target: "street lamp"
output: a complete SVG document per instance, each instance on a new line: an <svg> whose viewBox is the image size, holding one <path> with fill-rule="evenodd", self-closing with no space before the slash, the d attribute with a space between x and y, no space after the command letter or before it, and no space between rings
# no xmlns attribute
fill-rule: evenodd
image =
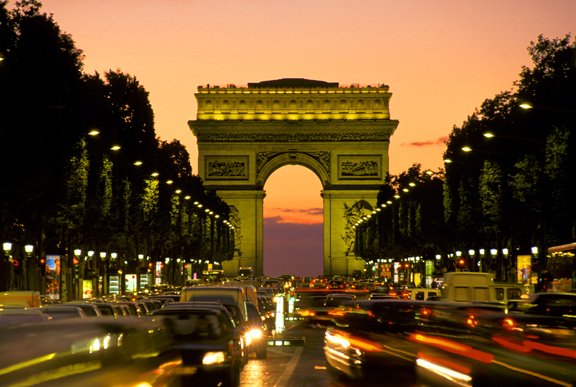
<svg viewBox="0 0 576 387"><path fill-rule="evenodd" d="M1 269L2 278L4 283L0 284L0 287L5 287L6 291L11 289L13 269L11 262L12 258L10 254L12 247L12 242L3 242L3 249L5 253L5 257L3 260L4 263Z"/></svg>
<svg viewBox="0 0 576 387"><path fill-rule="evenodd" d="M4 242L3 244L3 248L6 253L10 252L12 247L12 243L10 242Z"/></svg>

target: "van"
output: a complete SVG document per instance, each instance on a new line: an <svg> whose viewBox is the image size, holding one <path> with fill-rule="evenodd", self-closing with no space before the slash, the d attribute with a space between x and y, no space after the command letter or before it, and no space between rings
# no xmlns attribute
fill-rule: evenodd
<svg viewBox="0 0 576 387"><path fill-rule="evenodd" d="M517 300L522 298L522 295L526 294L526 292L523 285L518 283L494 283L496 294L496 300L507 304L511 300Z"/></svg>
<svg viewBox="0 0 576 387"><path fill-rule="evenodd" d="M244 289L244 297L246 301L246 302L250 302L256 305L258 304L258 300L257 296L256 289L253 285L246 283L231 283L227 285L223 285L223 287L239 287Z"/></svg>
<svg viewBox="0 0 576 387"><path fill-rule="evenodd" d="M430 297L440 297L441 295L441 290L439 289L421 288L413 288L408 290L409 293L410 291L410 295L409 299L414 300L426 300Z"/></svg>
<svg viewBox="0 0 576 387"><path fill-rule="evenodd" d="M39 291L10 291L0 293L0 306L5 305L12 305L21 307L25 308L34 307L38 307L42 306L40 295Z"/></svg>
<svg viewBox="0 0 576 387"><path fill-rule="evenodd" d="M496 291L490 273L462 272L452 272L444 274L444 286L442 290L442 297L449 302L498 302L496 295Z"/></svg>
<svg viewBox="0 0 576 387"><path fill-rule="evenodd" d="M247 321L246 296L244 289L240 287L224 286L197 286L193 287L188 287L183 289L181 293L180 300L182 302L187 302L196 295L213 295L232 296L234 299L241 315L242 321Z"/></svg>

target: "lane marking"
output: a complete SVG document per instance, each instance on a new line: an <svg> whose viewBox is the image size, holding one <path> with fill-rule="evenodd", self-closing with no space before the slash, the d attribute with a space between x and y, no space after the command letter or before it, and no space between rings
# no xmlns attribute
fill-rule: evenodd
<svg viewBox="0 0 576 387"><path fill-rule="evenodd" d="M286 367L278 382L273 387L286 387L288 384L288 382L294 371L301 356L304 347L297 347L294 354L289 362Z"/></svg>

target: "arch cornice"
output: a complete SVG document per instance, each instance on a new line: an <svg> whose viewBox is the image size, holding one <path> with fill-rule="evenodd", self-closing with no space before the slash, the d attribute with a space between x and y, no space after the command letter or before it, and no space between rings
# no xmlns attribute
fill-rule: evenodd
<svg viewBox="0 0 576 387"><path fill-rule="evenodd" d="M282 167L288 165L298 165L303 166L309 169L318 176L324 189L330 188L330 181L329 172L323 164L322 164L313 157L307 154L298 152L289 152L287 153L280 154L266 161L261 167L257 175L255 187L258 189L262 189L266 181L273 172Z"/></svg>

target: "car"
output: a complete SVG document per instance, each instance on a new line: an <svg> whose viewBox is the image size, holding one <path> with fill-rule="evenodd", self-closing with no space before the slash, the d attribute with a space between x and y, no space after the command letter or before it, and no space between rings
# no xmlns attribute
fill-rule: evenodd
<svg viewBox="0 0 576 387"><path fill-rule="evenodd" d="M88 317L102 317L103 315L100 311L100 310L96 305L85 302L70 302L68 303L62 304L62 306L72 306L80 308L86 315Z"/></svg>
<svg viewBox="0 0 576 387"><path fill-rule="evenodd" d="M275 328L275 321L276 307L268 298L259 296L258 298L259 308L258 308L265 324L269 333Z"/></svg>
<svg viewBox="0 0 576 387"><path fill-rule="evenodd" d="M267 341L266 337L268 332L267 325L264 323L258 310L253 303L246 303L248 315L248 332L249 342L247 345L247 350L248 354L252 353L256 354L257 359L266 359L267 355Z"/></svg>
<svg viewBox="0 0 576 387"><path fill-rule="evenodd" d="M369 297L370 300L381 299L399 299L399 296L395 296L387 294L376 293L372 293Z"/></svg>
<svg viewBox="0 0 576 387"><path fill-rule="evenodd" d="M116 301L116 303L125 306L128 310L130 314L130 316L141 317L145 315L146 315L146 311L141 306L138 302L126 301Z"/></svg>
<svg viewBox="0 0 576 387"><path fill-rule="evenodd" d="M112 308L117 312L118 317L132 317L132 315L128 307L125 305L119 303L113 302L110 303L110 304Z"/></svg>
<svg viewBox="0 0 576 387"><path fill-rule="evenodd" d="M564 316L573 318L576 317L576 294L570 293L532 293L526 299L512 300L508 302L508 309L512 312L551 316Z"/></svg>
<svg viewBox="0 0 576 387"><path fill-rule="evenodd" d="M321 324L332 324L333 318L341 313L340 309L342 306L355 307L356 299L355 295L344 293L336 293L323 296L314 295L307 297L301 299L302 303L300 309L296 312L303 318L305 323L310 325Z"/></svg>
<svg viewBox="0 0 576 387"><path fill-rule="evenodd" d="M180 308L174 307L160 309L153 312L153 316L162 319L163 323L173 334L177 341L173 344L173 349L181 355L184 367L191 370L191 374L186 377L183 384L208 386L208 385L229 387L238 386L240 382L240 374L242 367L242 351L240 339L240 334L230 318L216 307L207 305L197 306L184 305Z"/></svg>
<svg viewBox="0 0 576 387"><path fill-rule="evenodd" d="M391 385L402 386L424 385L429 387L492 385L529 386L541 386L545 380L553 380L556 385L570 385L571 381L576 380L576 371L572 365L571 358L576 342L575 323L572 319L524 314L508 314L504 306L493 303L468 304L453 302L394 299L390 300L359 300L356 308L350 309L335 318L336 324L325 331L324 350L329 376L336 378L345 377L357 380L359 385L365 382L381 381L382 375L386 375L386 382Z"/></svg>
<svg viewBox="0 0 576 387"><path fill-rule="evenodd" d="M268 279L263 282L262 287L267 288L281 288L281 286L280 281L276 280Z"/></svg>
<svg viewBox="0 0 576 387"><path fill-rule="evenodd" d="M6 309L0 310L0 326L27 324L31 323L48 321L53 318L43 313L36 308L32 309L24 308L10 308Z"/></svg>
<svg viewBox="0 0 576 387"><path fill-rule="evenodd" d="M64 304L60 305L47 305L40 307L31 309L36 309L49 316L53 319L82 318L86 318L87 316L80 307L69 305Z"/></svg>
<svg viewBox="0 0 576 387"><path fill-rule="evenodd" d="M181 366L182 359L179 353L172 351L171 347L176 340L160 322L150 319L118 319L108 316L98 317L55 320L11 326L3 326L0 330L0 360L2 367L1 386L33 386L46 385L62 387L89 386L163 386L180 386L180 379L187 370Z"/></svg>
<svg viewBox="0 0 576 387"><path fill-rule="evenodd" d="M113 307L110 303L102 302L90 302L94 305L97 306L100 311L100 313L104 316L120 317L117 309Z"/></svg>

